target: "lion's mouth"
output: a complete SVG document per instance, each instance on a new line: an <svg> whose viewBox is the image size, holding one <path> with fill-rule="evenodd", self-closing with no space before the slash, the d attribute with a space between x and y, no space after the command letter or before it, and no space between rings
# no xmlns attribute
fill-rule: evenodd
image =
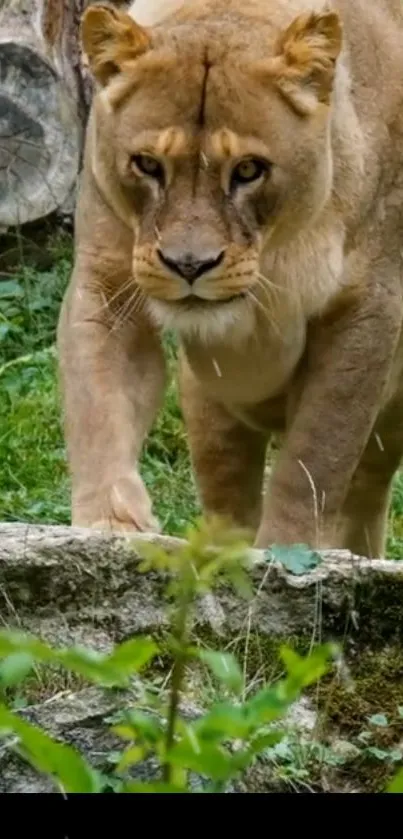
<svg viewBox="0 0 403 839"><path fill-rule="evenodd" d="M209 299L202 298L195 295L192 295L185 298L174 301L173 304L177 307L184 310L191 311L227 305L235 301L241 300L246 297L246 293L243 292L235 294L225 298Z"/></svg>

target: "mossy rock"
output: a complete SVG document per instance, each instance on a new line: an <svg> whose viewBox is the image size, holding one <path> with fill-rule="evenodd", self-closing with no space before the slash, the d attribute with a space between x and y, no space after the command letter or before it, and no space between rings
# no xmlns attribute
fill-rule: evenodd
<svg viewBox="0 0 403 839"><path fill-rule="evenodd" d="M333 674L321 680L317 693L321 732L324 740L330 740L336 736L359 746L362 755L352 764L356 780L367 791L382 792L394 770L392 757L401 745L403 737L403 719L401 710L403 703L403 648L398 644L375 650L368 648L350 656L347 663L348 671L343 679ZM371 721L380 719L381 725Z"/></svg>

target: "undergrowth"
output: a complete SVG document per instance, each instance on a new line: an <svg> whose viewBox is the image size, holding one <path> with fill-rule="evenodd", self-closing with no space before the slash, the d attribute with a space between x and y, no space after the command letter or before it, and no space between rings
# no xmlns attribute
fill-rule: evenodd
<svg viewBox="0 0 403 839"><path fill-rule="evenodd" d="M56 327L61 300L71 269L71 246L64 239L54 241L55 267L41 274L28 266L0 281L0 443L0 520L55 524L68 524L70 520L69 481L62 430L59 392L57 384ZM168 336L165 341L169 378L164 407L157 418L142 455L141 471L154 502L156 513L164 530L174 535L182 535L187 524L199 513L190 467L188 451L176 392L175 375L176 346L172 337Z"/></svg>
<svg viewBox="0 0 403 839"><path fill-rule="evenodd" d="M312 773L320 766L340 766L348 762L348 756L313 740L293 739L284 727L286 715L308 687L319 683L340 659L340 649L332 643L316 645L303 657L284 644L279 651L285 673L283 677L247 693L243 668L234 653L196 644L191 632L194 609L200 596L213 596L223 586L234 588L239 599L251 600L256 594L250 572L253 560L247 541L241 532L230 532L219 522L210 521L208 526L202 522L187 531L187 542L173 553L152 545L139 544L135 547L142 558L141 572L157 571L165 576L169 630L164 642L164 656L169 652L170 668L166 691L157 691L146 673L162 649L152 637L140 636L128 639L106 654L80 646L56 648L35 637L9 630L0 632L0 736L6 747L50 779L56 788L65 793L139 793L219 793L237 790L232 786L260 760L272 766L273 776L298 791L306 785L310 789ZM60 742L18 712L12 702L13 692L21 687L38 663L57 666L107 691L128 691L135 686L137 699L109 720L110 729L121 744L110 756L109 771L100 771L72 746ZM219 696L191 719L183 712L182 703L186 689L186 668L193 663L206 667L219 687ZM401 751L394 756L390 749L379 750L372 742L371 727L384 727L389 723L383 714L370 719L358 745L346 744L359 755L362 751L392 765L403 762ZM390 791L403 791L402 773L391 773ZM295 573L300 573L301 551ZM149 765L144 780L145 761Z"/></svg>
<svg viewBox="0 0 403 839"><path fill-rule="evenodd" d="M286 673L284 678L261 688L245 699L245 678L237 658L232 653L196 645L190 633L193 613L198 597L214 593L223 585L232 586L240 598L252 598L253 590L250 574L251 556L242 533L231 533L218 522L210 522L208 527L202 523L187 532L187 543L173 553L152 545L136 546L142 557L141 572L158 571L168 578L166 591L170 629L164 645L171 659L170 675L167 694L156 692L142 674L161 651L153 638L137 636L118 645L108 655L78 646L57 649L36 638L13 631L0 632L0 735L9 747L39 771L49 776L62 792L103 792L107 786L112 792L225 792L233 780L254 763L256 757L281 742L284 736L277 724L306 687L314 683L330 669L339 651L333 644L318 645L307 657L301 657L287 647L282 647L281 656ZM26 720L9 703L10 694L25 681L37 663L57 665L106 690L129 689L135 677L138 701L114 717L112 731L122 742L122 748L115 751L109 775L103 775L72 747L58 742L48 734ZM186 668L193 661L207 668L221 687L222 697L192 721L183 715L181 705L186 683ZM150 781L138 780L133 768L151 758L154 762Z"/></svg>

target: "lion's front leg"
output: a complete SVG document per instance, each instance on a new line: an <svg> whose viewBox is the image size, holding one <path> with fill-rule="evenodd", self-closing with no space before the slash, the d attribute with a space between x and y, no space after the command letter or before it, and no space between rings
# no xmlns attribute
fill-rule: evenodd
<svg viewBox="0 0 403 839"><path fill-rule="evenodd" d="M221 405L206 396L201 385L193 375L183 358L180 368L180 382L181 404L186 425L191 458L203 511L206 516L213 515L219 516L235 525L249 529L255 534L259 525L262 507L262 489L267 439L264 435L252 430L236 419Z"/></svg>
<svg viewBox="0 0 403 839"><path fill-rule="evenodd" d="M114 330L106 315L105 302L97 283L99 267L82 266L77 258L74 274L63 304L58 329L60 379L66 441L72 484L72 525L115 531L154 531L160 527L153 514L151 501L141 478L138 465L142 446L162 401L165 381L165 364L159 340L140 311L134 322L122 323Z"/></svg>
<svg viewBox="0 0 403 839"><path fill-rule="evenodd" d="M302 543L315 547L344 547L340 518L352 479L365 449L380 408L395 352L401 325L401 302L399 289L393 290L393 283L381 285L374 282L372 287L367 286L360 299L330 314L311 326L308 342L306 364L302 386L290 424L284 448L273 472L256 541L257 548L276 543L289 544Z"/></svg>

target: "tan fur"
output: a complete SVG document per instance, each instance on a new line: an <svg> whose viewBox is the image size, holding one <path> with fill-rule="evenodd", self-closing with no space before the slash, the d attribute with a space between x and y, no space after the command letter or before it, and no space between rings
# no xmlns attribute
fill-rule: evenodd
<svg viewBox="0 0 403 839"><path fill-rule="evenodd" d="M99 86L89 121L84 168L77 213L75 267L61 312L58 337L66 435L73 484L72 517L73 524L144 530L156 527L148 494L137 471L140 453L163 398L165 376L160 329L175 328L180 341L180 392L192 458L204 511L227 516L256 530L256 546L279 542L344 547L372 556L383 553L391 482L403 454L403 368L402 305L403 202L403 20L399 0L335 0L325 5L319 0L177 0L169 3L136 0L128 15L106 6L89 7L82 23L83 46ZM262 483L266 445L271 432L282 432L284 439L263 502ZM233 171L250 172L250 158L263 162L257 181L239 184ZM152 178L145 166L158 166Z"/></svg>

